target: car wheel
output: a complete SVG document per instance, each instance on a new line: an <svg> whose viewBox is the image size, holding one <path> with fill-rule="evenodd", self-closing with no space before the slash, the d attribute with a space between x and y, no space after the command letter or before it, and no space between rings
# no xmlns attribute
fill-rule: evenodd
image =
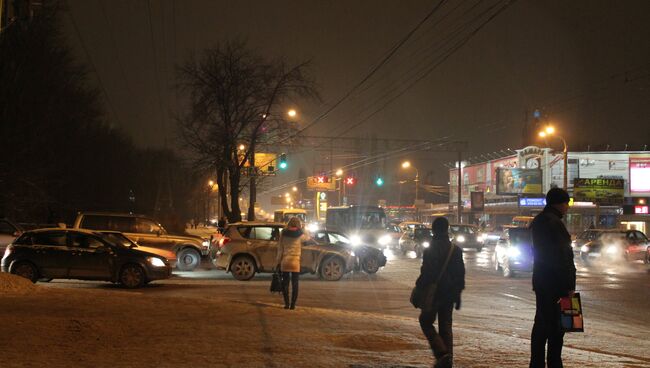
<svg viewBox="0 0 650 368"><path fill-rule="evenodd" d="M196 269L200 265L201 257L198 251L192 248L185 248L178 252L177 257L177 263L176 267L181 271L192 271Z"/></svg>
<svg viewBox="0 0 650 368"><path fill-rule="evenodd" d="M145 273L142 267L136 264L127 264L122 267L119 276L119 282L125 287L131 289L142 287L146 283L146 278Z"/></svg>
<svg viewBox="0 0 650 368"><path fill-rule="evenodd" d="M369 256L364 259L362 263L362 267L365 272L369 274L373 274L377 272L379 269L379 262L377 258L375 257Z"/></svg>
<svg viewBox="0 0 650 368"><path fill-rule="evenodd" d="M341 258L333 256L335 257L329 257L324 260L320 268L320 275L322 279L329 281L337 281L341 279L345 271L345 267L344 263Z"/></svg>
<svg viewBox="0 0 650 368"><path fill-rule="evenodd" d="M230 267L230 271L235 279L241 281L245 281L249 280L253 278L256 272L255 262L251 257L247 256L237 256L232 262Z"/></svg>
<svg viewBox="0 0 650 368"><path fill-rule="evenodd" d="M502 267L502 273L504 277L509 278L514 277L514 272L511 268L509 264L509 260L507 259L506 259L503 264Z"/></svg>
<svg viewBox="0 0 650 368"><path fill-rule="evenodd" d="M28 279L34 284L38 279L38 272L36 268L32 263L28 262L21 262L11 267L11 273L18 276Z"/></svg>

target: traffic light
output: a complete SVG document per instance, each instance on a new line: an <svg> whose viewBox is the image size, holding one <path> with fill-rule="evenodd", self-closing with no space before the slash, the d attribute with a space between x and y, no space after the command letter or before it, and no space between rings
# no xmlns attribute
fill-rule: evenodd
<svg viewBox="0 0 650 368"><path fill-rule="evenodd" d="M279 161L279 165L278 165L281 170L283 170L287 169L288 165L286 158L286 153L285 155L284 153L280 155Z"/></svg>
<svg viewBox="0 0 650 368"><path fill-rule="evenodd" d="M347 177L345 180L345 185L352 185L356 184L356 179L353 177Z"/></svg>
<svg viewBox="0 0 650 368"><path fill-rule="evenodd" d="M378 177L375 182L377 186L381 187L382 185L383 187L384 181L381 177L380 177Z"/></svg>

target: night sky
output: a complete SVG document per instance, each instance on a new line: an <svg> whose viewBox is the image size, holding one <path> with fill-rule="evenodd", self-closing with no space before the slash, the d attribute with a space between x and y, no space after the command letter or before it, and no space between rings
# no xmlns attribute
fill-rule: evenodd
<svg viewBox="0 0 650 368"><path fill-rule="evenodd" d="M650 142L650 120L647 113L650 102L650 1L574 1L558 0L546 1L518 0L488 23L460 49L425 76L420 73L445 54L439 45L457 29L471 31L472 19L493 5L503 5L500 1L451 0L445 3L352 98L348 100L306 133L313 135L336 135L364 119L401 90L402 95L345 136L366 136L435 139L442 137L469 140L471 155L511 148L521 148L522 125L537 107L558 127L570 145L609 144L621 150L626 143L637 149ZM190 53L234 37L246 38L253 48L270 57L283 57L293 63L311 59L323 102L296 102L302 122L309 123L357 83L439 2L435 1L224 1L170 0L133 1L69 0L69 7L81 33L77 35L66 14L66 31L81 60L89 62L81 47L80 35L108 96L107 110L109 122L121 127L142 146L174 145L174 124L170 115L177 111L183 98L173 88L176 81L174 67ZM453 159L453 155L418 154L419 166L435 165ZM422 79L404 92L411 78Z"/></svg>

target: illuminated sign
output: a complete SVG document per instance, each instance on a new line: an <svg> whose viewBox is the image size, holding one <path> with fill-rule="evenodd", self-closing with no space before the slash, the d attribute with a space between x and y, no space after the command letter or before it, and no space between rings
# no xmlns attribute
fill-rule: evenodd
<svg viewBox="0 0 650 368"><path fill-rule="evenodd" d="M311 190L324 191L332 191L336 190L336 183L334 180L330 180L330 178L326 176L320 175L322 176L311 176L307 177L307 189Z"/></svg>
<svg viewBox="0 0 650 368"><path fill-rule="evenodd" d="M637 214L649 214L649 206L642 206L636 205L638 206L634 206L634 213Z"/></svg>
<svg viewBox="0 0 650 368"><path fill-rule="evenodd" d="M576 201L593 202L597 202L601 204L622 204L624 197L624 179L592 178L576 178L574 181L574 196Z"/></svg>
<svg viewBox="0 0 650 368"><path fill-rule="evenodd" d="M629 168L630 172L630 192L635 193L650 193L650 157L646 156L640 157L635 157L631 155L630 158Z"/></svg>
<svg viewBox="0 0 650 368"><path fill-rule="evenodd" d="M499 168L497 171L497 185L496 187L498 195L533 194L542 194L542 171L538 169Z"/></svg>
<svg viewBox="0 0 650 368"><path fill-rule="evenodd" d="M356 179L353 177L347 177L345 183L347 185L354 185L356 183Z"/></svg>
<svg viewBox="0 0 650 368"><path fill-rule="evenodd" d="M546 206L546 199L542 197L537 197L531 198L525 197L519 199L519 205L522 207L542 207Z"/></svg>

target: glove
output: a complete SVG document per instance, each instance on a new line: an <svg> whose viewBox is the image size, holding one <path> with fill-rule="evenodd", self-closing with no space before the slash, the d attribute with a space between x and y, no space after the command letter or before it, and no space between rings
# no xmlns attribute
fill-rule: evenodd
<svg viewBox="0 0 650 368"><path fill-rule="evenodd" d="M455 306L456 311L457 310L460 310L461 306L461 298L459 294L458 296L454 302Z"/></svg>

